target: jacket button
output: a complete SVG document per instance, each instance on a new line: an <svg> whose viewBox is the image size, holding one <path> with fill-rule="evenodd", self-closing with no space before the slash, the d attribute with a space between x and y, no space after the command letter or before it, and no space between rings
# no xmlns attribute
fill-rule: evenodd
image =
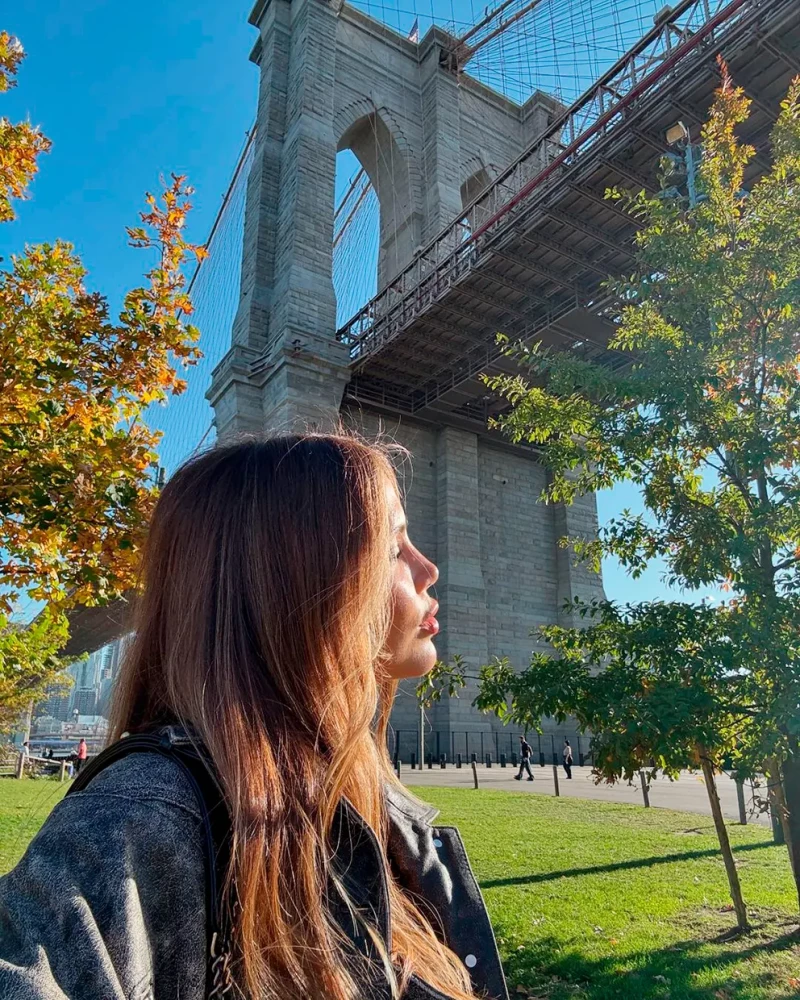
<svg viewBox="0 0 800 1000"><path fill-rule="evenodd" d="M470 954L465 957L464 961L466 966L471 969L477 965L477 960L476 955Z"/></svg>
<svg viewBox="0 0 800 1000"><path fill-rule="evenodd" d="M433 841L433 845L437 848L441 848L443 845L441 839L435 838Z"/></svg>

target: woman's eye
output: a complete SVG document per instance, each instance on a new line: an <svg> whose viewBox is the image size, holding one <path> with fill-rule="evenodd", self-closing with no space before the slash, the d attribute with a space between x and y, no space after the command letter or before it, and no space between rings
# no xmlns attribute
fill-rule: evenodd
<svg viewBox="0 0 800 1000"><path fill-rule="evenodd" d="M398 548L393 552L393 559L398 560L400 557L402 549Z"/></svg>

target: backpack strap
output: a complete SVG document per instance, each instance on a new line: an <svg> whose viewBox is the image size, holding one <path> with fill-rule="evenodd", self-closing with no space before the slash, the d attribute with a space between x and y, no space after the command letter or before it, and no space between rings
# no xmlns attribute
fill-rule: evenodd
<svg viewBox="0 0 800 1000"><path fill-rule="evenodd" d="M186 776L194 791L201 814L205 877L207 957L206 968L206 998L210 1000L225 996L232 988L229 964L230 956L222 893L230 856L230 818L210 757L200 741L175 726L166 726L157 730L126 736L103 751L84 766L71 784L67 794L83 790L98 774L117 761L138 752L156 753L175 762Z"/></svg>

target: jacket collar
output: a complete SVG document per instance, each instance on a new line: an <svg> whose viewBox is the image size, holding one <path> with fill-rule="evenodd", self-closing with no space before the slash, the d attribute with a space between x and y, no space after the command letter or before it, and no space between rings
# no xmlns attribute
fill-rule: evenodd
<svg viewBox="0 0 800 1000"><path fill-rule="evenodd" d="M348 799L343 798L339 805L331 834L335 869L353 903L368 913L387 943L391 942L390 912L387 881L389 877L385 857L374 832ZM431 823L438 814L438 810L416 799L399 786L386 782L385 795L390 831L389 835L401 869L414 864L413 859L420 855L423 841L431 839Z"/></svg>
<svg viewBox="0 0 800 1000"><path fill-rule="evenodd" d="M385 786L386 802L390 820L402 825L409 820L419 824L430 826L439 814L439 810L432 806L419 800L408 792L399 784L387 782Z"/></svg>

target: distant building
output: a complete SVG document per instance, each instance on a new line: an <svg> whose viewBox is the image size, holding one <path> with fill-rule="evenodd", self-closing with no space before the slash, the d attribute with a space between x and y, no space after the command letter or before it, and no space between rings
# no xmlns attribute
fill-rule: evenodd
<svg viewBox="0 0 800 1000"><path fill-rule="evenodd" d="M89 689L75 690L73 698L71 712L72 716L76 713L80 716L91 716L97 714L96 709L97 709L98 693L95 688L87 688Z"/></svg>
<svg viewBox="0 0 800 1000"><path fill-rule="evenodd" d="M44 715L37 718L32 724L31 731L31 736L44 736L61 735L63 726L63 722L55 717L48 715Z"/></svg>
<svg viewBox="0 0 800 1000"><path fill-rule="evenodd" d="M112 693L122 656L129 640L125 637L92 653L85 660L74 663L66 670L74 682L68 691L55 691L35 707L34 718L50 717L60 723L74 724L75 716L108 718Z"/></svg>
<svg viewBox="0 0 800 1000"><path fill-rule="evenodd" d="M44 717L49 717L64 723L69 717L71 694L70 690L59 694L54 694L36 706L34 714L37 719Z"/></svg>

